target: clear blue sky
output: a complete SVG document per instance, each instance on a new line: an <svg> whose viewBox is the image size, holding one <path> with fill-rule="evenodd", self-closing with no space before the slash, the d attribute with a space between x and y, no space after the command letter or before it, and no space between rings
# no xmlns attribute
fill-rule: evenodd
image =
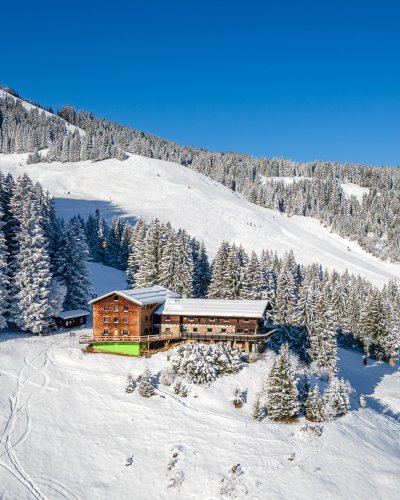
<svg viewBox="0 0 400 500"><path fill-rule="evenodd" d="M68 2L23 0L19 2L2 2L0 10L2 46L0 68L0 81L14 87L22 95L56 108L66 104L92 111L97 115L186 144L217 150L233 150L263 156L283 156L297 160L323 159L393 165L400 165L400 2L383 0L255 1L161 0L102 1L72 0Z"/></svg>

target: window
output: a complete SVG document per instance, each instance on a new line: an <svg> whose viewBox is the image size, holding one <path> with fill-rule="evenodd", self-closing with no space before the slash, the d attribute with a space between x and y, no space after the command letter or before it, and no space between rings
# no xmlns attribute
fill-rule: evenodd
<svg viewBox="0 0 400 500"><path fill-rule="evenodd" d="M193 330L194 333L198 332L198 328L196 327L194 327Z"/></svg>
<svg viewBox="0 0 400 500"><path fill-rule="evenodd" d="M221 331L221 333L226 333L226 328L222 328Z"/></svg>
<svg viewBox="0 0 400 500"><path fill-rule="evenodd" d="M148 321L148 316L145 316L145 321Z"/></svg>
<svg viewBox="0 0 400 500"><path fill-rule="evenodd" d="M166 321L170 321L170 315L166 315L165 318Z"/></svg>
<svg viewBox="0 0 400 500"><path fill-rule="evenodd" d="M214 317L210 317L209 320L211 321L215 321L215 318Z"/></svg>
<svg viewBox="0 0 400 500"><path fill-rule="evenodd" d="M229 323L230 320L226 318L224 320L225 323Z"/></svg>
<svg viewBox="0 0 400 500"><path fill-rule="evenodd" d="M124 312L128 312L129 310L129 309L128 305L124 305L124 309L123 310Z"/></svg>
<svg viewBox="0 0 400 500"><path fill-rule="evenodd" d="M114 301L118 301L119 299L118 295L114 295Z"/></svg>
<svg viewBox="0 0 400 500"><path fill-rule="evenodd" d="M166 328L165 330L168 334L170 332L170 328Z"/></svg>
<svg viewBox="0 0 400 500"><path fill-rule="evenodd" d="M249 322L249 319L248 318L244 318L243 321L245 322Z"/></svg>
<svg viewBox="0 0 400 500"><path fill-rule="evenodd" d="M125 318L123 318L123 323L127 324L128 322L128 318L123 317Z"/></svg>
<svg viewBox="0 0 400 500"><path fill-rule="evenodd" d="M114 312L118 312L119 308L118 310L118 305L115 305L114 308Z"/></svg>
<svg viewBox="0 0 400 500"><path fill-rule="evenodd" d="M128 336L129 335L129 331L127 330L122 330L122 335L124 336Z"/></svg>
<svg viewBox="0 0 400 500"><path fill-rule="evenodd" d="M249 331L250 332L248 333L255 334L255 329L254 328L250 328Z"/></svg>
<svg viewBox="0 0 400 500"><path fill-rule="evenodd" d="M109 312L109 306L104 306L104 312Z"/></svg>
<svg viewBox="0 0 400 500"><path fill-rule="evenodd" d="M109 334L109 329L104 329L103 332L104 336L108 336Z"/></svg>
<svg viewBox="0 0 400 500"><path fill-rule="evenodd" d="M193 316L188 316L188 320L191 321L195 320L194 319Z"/></svg>
<svg viewBox="0 0 400 500"><path fill-rule="evenodd" d="M104 323L109 323L109 317L104 317Z"/></svg>
<svg viewBox="0 0 400 500"><path fill-rule="evenodd" d="M243 329L241 328L237 328L237 333L242 333L243 331Z"/></svg>
<svg viewBox="0 0 400 500"><path fill-rule="evenodd" d="M213 329L211 328L207 328L207 332L209 332L209 333L213 331Z"/></svg>
<svg viewBox="0 0 400 500"><path fill-rule="evenodd" d="M118 323L118 317L114 317L113 320L114 323Z"/></svg>

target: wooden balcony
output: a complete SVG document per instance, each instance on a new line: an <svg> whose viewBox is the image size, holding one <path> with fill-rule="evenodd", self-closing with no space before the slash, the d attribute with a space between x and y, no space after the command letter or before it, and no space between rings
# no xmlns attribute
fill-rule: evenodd
<svg viewBox="0 0 400 500"><path fill-rule="evenodd" d="M139 336L119 335L94 336L88 335L81 336L78 342L82 344L101 343L125 343L123 342L132 343L146 343L158 341L174 340L180 338L180 334L168 333L161 333L157 334Z"/></svg>
<svg viewBox="0 0 400 500"><path fill-rule="evenodd" d="M177 340L189 340L223 342L230 342L234 341L243 342L264 342L270 338L275 333L276 329L274 329L267 332L258 334L226 333L195 333L186 331L182 331L179 333L165 333L161 332L156 334L137 336L120 335L116 336L112 335L102 336L97 336L85 335L80 337L79 343L83 344L100 343L122 343L126 342L143 343L147 343L160 341Z"/></svg>

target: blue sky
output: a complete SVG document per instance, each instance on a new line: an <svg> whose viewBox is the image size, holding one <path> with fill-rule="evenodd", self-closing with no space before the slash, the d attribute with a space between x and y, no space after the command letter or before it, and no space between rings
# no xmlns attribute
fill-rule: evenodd
<svg viewBox="0 0 400 500"><path fill-rule="evenodd" d="M97 115L186 144L217 150L233 150L261 156L282 156L298 160L322 159L392 165L400 165L400 2L359 0L275 1L141 0L105 2L101 0L59 2L23 0L13 7L14 2L1 2L0 23L3 46L0 67L0 81L13 87L22 95L56 108L66 104L92 111Z"/></svg>

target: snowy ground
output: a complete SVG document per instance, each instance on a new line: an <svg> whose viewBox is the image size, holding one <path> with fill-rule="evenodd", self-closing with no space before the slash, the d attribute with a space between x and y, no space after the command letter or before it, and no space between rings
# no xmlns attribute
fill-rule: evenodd
<svg viewBox="0 0 400 500"><path fill-rule="evenodd" d="M39 181L56 197L58 213L67 217L79 212L84 216L98 208L106 219L110 220L114 215L125 216L133 219L142 218L148 221L157 217L164 222L169 221L177 228L183 227L192 235L204 240L212 258L222 240L241 242L247 250L273 249L281 255L292 248L299 262L308 263L318 261L325 267L343 272L347 267L351 273L359 274L379 286L391 278L400 278L400 266L383 262L362 250L356 243L352 243L332 233L313 218L297 216L288 218L279 213L250 203L242 196L200 174L178 164L132 155L126 161L110 160L100 162L60 163L26 165L27 155L0 155L0 170L18 175L27 172L35 181Z"/></svg>
<svg viewBox="0 0 400 500"><path fill-rule="evenodd" d="M178 398L162 385L154 398L143 399L136 393L124 393L126 378L131 373L135 378L148 366L155 375L167 364L168 353L160 353L148 359L123 357L104 354L85 354L77 344L73 345L68 333L44 338L4 333L0 335L1 366L0 371L0 499L120 499L137 498L142 500L167 498L208 499L228 498L220 493L222 487L232 491L232 497L241 499L324 498L330 499L395 498L399 487L400 380L398 368L379 363L363 367L359 353L340 351L342 373L349 377L355 389L368 393L366 409L358 409L334 423L325 424L321 438L300 431L302 421L291 425L251 420L251 406L270 366L270 357L249 365L238 374L224 377L208 388L195 388L187 399ZM247 402L242 409L234 409L228 401L235 386L247 390ZM244 474L231 481L229 469L239 463ZM169 468L173 451L177 452L177 463ZM392 393L381 396L382 388L389 385ZM127 467L126 462L131 456L133 464ZM171 488L174 481L183 484ZM296 459L288 461L293 452Z"/></svg>
<svg viewBox="0 0 400 500"><path fill-rule="evenodd" d="M188 398L177 397L167 388L158 384L158 375L161 369L171 364L168 358L172 351L157 354L150 358L133 358L104 354L87 354L69 332L41 338L10 332L0 333L0 499L96 500L137 498L141 500L170 498L201 499L225 499L220 491L231 491L231 498L249 499L360 498L394 498L400 485L398 473L400 420L400 367L371 361L368 367L362 366L360 353L340 350L340 374L350 380L356 392L352 400L353 411L342 419L324 425L322 436L313 436L300 430L304 421L289 425L273 423L267 419L258 423L251 418L251 408L257 394L264 382L271 363L271 353L266 353L264 359L249 365L237 374L223 377L207 388L195 386ZM94 293L100 294L107 290L124 288L125 273L98 264L90 264ZM144 400L137 393L127 394L124 390L128 375L138 376L147 367L151 368L158 386L157 396ZM247 392L247 401L242 409L233 409L229 400L236 386ZM229 471L232 466L241 464L243 474L233 481ZM368 408L358 409L358 393L366 394ZM77 335L89 333L90 328L76 330ZM132 466L125 465L132 456ZM175 452L177 461L171 465ZM288 460L295 452L295 460Z"/></svg>

